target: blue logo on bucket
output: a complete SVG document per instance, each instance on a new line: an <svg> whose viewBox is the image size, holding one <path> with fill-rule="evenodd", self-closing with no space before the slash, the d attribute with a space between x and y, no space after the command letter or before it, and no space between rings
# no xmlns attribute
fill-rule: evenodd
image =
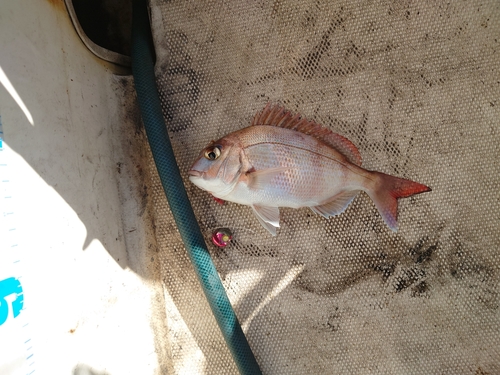
<svg viewBox="0 0 500 375"><path fill-rule="evenodd" d="M8 318L9 314L9 305L11 306L12 312L13 317L16 318L21 313L24 303L24 299L23 290L20 281L13 277L11 277L0 281L0 325L4 324ZM14 294L14 299L10 298L8 299L13 301L9 304L5 298Z"/></svg>
<svg viewBox="0 0 500 375"><path fill-rule="evenodd" d="M1 115L0 118L0 151L4 150L3 149L3 139L4 139L2 123L1 119Z"/></svg>

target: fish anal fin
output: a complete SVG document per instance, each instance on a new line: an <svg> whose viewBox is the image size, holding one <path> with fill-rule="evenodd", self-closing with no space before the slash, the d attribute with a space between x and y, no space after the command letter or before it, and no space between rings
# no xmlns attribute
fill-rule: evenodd
<svg viewBox="0 0 500 375"><path fill-rule="evenodd" d="M275 168L264 169L258 171L254 171L247 173L248 180L248 184L249 188L254 189L264 189L268 187L268 185L273 178L283 172L290 169L286 167L279 167Z"/></svg>
<svg viewBox="0 0 500 375"><path fill-rule="evenodd" d="M278 207L270 207L266 206L252 205L252 209L255 215L263 227L266 229L274 236L276 235L276 228L279 227L279 217L280 215Z"/></svg>
<svg viewBox="0 0 500 375"><path fill-rule="evenodd" d="M359 192L358 189L354 191L345 191L338 194L333 197L333 199L324 204L317 206L309 207L312 211L327 218L329 217L338 215L345 211L345 210Z"/></svg>
<svg viewBox="0 0 500 375"><path fill-rule="evenodd" d="M337 134L315 122L302 117L298 114L294 115L283 107L279 105L268 103L264 109L255 115L251 125L265 125L281 127L297 131L314 137L322 141L328 145L334 148L345 156L352 163L361 167L362 159L358 149L351 141L341 135Z"/></svg>

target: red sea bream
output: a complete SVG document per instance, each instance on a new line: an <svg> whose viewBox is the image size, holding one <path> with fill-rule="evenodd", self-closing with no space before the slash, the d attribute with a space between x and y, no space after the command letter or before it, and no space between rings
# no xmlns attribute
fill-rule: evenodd
<svg viewBox="0 0 500 375"><path fill-rule="evenodd" d="M197 186L209 192L216 198L250 206L260 222L272 235L276 235L276 229L279 225L279 207L290 207L295 208L308 207L316 213L328 218L342 213L360 191L366 192L372 199L386 223L393 231L397 231L397 199L407 197L420 193L430 191L429 187L416 182L361 168L361 157L356 147L347 139L321 126L298 115L293 115L282 107L269 104L254 117L251 126L229 134L219 140L211 142L201 153L189 172L189 178Z"/></svg>

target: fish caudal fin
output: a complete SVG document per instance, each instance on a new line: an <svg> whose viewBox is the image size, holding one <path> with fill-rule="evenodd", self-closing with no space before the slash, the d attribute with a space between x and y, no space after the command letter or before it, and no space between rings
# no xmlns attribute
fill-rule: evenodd
<svg viewBox="0 0 500 375"><path fill-rule="evenodd" d="M375 188L366 190L367 193L373 201L385 222L393 231L397 231L398 227L397 222L397 209L398 205L397 200L400 198L406 198L421 193L431 191L429 187L413 181L392 176L378 172L372 172L374 177L376 178Z"/></svg>

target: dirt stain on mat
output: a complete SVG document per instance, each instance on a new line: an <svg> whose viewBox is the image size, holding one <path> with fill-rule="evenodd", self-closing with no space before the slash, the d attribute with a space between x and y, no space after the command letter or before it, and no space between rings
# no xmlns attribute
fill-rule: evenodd
<svg viewBox="0 0 500 375"><path fill-rule="evenodd" d="M64 0L48 0L46 1L54 7L57 8L59 8L59 10L65 10L65 7Z"/></svg>

